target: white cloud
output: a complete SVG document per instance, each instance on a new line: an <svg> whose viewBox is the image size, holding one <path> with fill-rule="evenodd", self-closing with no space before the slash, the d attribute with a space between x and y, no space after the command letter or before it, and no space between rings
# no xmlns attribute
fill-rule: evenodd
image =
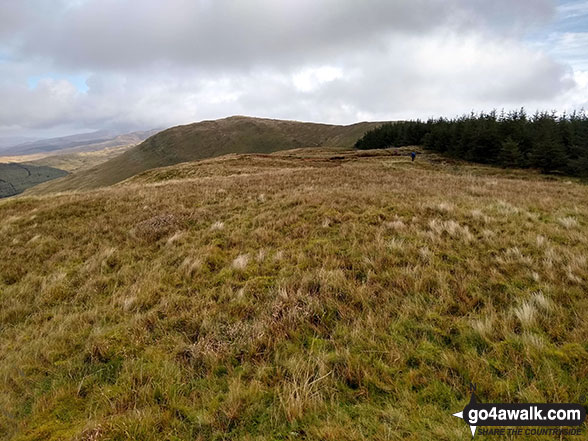
<svg viewBox="0 0 588 441"><path fill-rule="evenodd" d="M0 80L0 132L13 133L19 126L23 134L62 127L63 131L106 128L142 128L159 127L236 114L344 123L368 119L392 119L441 115L498 107L568 107L587 102L588 92L582 70L573 70L566 62L566 57L580 56L585 37L577 33L555 38L550 47L559 48L558 57L541 46L530 46L523 37L527 31L541 29L556 13L556 4L550 0L493 1L471 0L417 0L402 2L383 0L252 0L246 1L222 0L57 0L53 2L33 0L26 2L2 2L0 10ZM72 78L86 78L87 90L78 88ZM41 78L33 89L26 84L31 77Z"/></svg>
<svg viewBox="0 0 588 441"><path fill-rule="evenodd" d="M578 69L588 70L588 55L586 49L588 46L588 32L552 32L546 40L537 45L549 53L553 58L561 61L571 63Z"/></svg>
<svg viewBox="0 0 588 441"><path fill-rule="evenodd" d="M558 12L564 19L568 19L583 16L588 15L588 1L584 0L568 2L560 4L557 8Z"/></svg>
<svg viewBox="0 0 588 441"><path fill-rule="evenodd" d="M293 82L296 89L302 92L312 92L316 90L326 83L339 79L343 77L343 72L341 68L330 66L321 66L319 67L308 67L301 70L293 75Z"/></svg>

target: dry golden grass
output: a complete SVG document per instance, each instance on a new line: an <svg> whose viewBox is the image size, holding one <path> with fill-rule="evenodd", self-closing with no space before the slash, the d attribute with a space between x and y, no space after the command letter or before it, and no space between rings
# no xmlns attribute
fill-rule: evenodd
<svg viewBox="0 0 588 441"><path fill-rule="evenodd" d="M27 155L13 156L0 156L0 163L7 162L13 162L53 167L70 172L74 172L90 168L107 161L134 147L136 144L129 144L118 146L105 148L97 151L81 152L59 153L40 153Z"/></svg>
<svg viewBox="0 0 588 441"><path fill-rule="evenodd" d="M20 198L0 202L0 246L2 253L0 285L0 438L15 440L266 440L445 440L466 439L470 429L452 415L467 404L469 382L478 384L478 394L483 401L577 401L588 393L587 257L588 189L584 184L522 172L470 166L423 153L415 163L390 151L359 152L317 149L283 152L273 155L236 155L149 171L114 187L84 192Z"/></svg>

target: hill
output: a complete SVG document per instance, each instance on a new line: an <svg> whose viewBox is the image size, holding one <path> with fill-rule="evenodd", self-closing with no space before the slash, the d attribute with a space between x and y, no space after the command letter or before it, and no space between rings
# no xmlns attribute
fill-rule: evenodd
<svg viewBox="0 0 588 441"><path fill-rule="evenodd" d="M68 153L60 153L48 155L44 155L39 159L28 159L37 155L19 157L24 163L34 165L41 165L53 167L72 173L92 168L113 158L134 147L137 144L129 144L112 147L107 147L100 150L85 151ZM4 159L0 157L0 160Z"/></svg>
<svg viewBox="0 0 588 441"><path fill-rule="evenodd" d="M87 135L76 135L69 137L40 141L36 144L26 144L26 146L35 145L40 146L53 143L46 151L41 153L19 154L11 156L7 153L29 151L18 148L0 152L0 197L6 197L18 194L41 183L67 176L72 173L91 168L123 153L157 132L157 130L142 132L136 132L114 136L104 140L97 140L96 133ZM106 136L107 132L96 132ZM34 147L31 151L35 151Z"/></svg>
<svg viewBox="0 0 588 441"><path fill-rule="evenodd" d="M379 123L360 123L348 126L342 126L256 118L238 116L214 121L206 121L167 129L153 136L134 148L108 161L90 169L34 189L34 194L44 194L49 192L88 189L114 184L146 170L193 160L215 157L231 153L246 153L250 152L267 153L301 147L318 147L322 146L343 147L351 147L366 131L379 125Z"/></svg>
<svg viewBox="0 0 588 441"><path fill-rule="evenodd" d="M468 404L470 382L483 402L578 402L588 394L588 333L586 285L588 278L588 187L575 181L523 171L472 165L423 152L413 164L403 150L346 151L339 149L312 148L266 154L236 154L147 171L117 185L94 190L43 196L20 196L0 203L0 438L13 441L102 440L442 440L470 439L469 427L452 415ZM553 439L522 435L519 439Z"/></svg>
<svg viewBox="0 0 588 441"><path fill-rule="evenodd" d="M0 163L0 198L12 196L22 193L26 189L41 183L67 175L67 172L52 167L13 163Z"/></svg>
<svg viewBox="0 0 588 441"><path fill-rule="evenodd" d="M11 148L13 146L24 143L36 141L36 138L21 136L4 136L0 138L0 154L5 149Z"/></svg>
<svg viewBox="0 0 588 441"><path fill-rule="evenodd" d="M26 153L18 149L7 151L0 151L0 163L7 163L12 162L53 167L72 172L97 165L133 147L159 131L150 129L150 131L127 133L104 140L98 140L94 138L80 144L79 135L63 138L56 138L50 141L55 143L51 148L43 152ZM59 140L72 138L78 139L77 144L73 147L66 142L59 144Z"/></svg>
<svg viewBox="0 0 588 441"><path fill-rule="evenodd" d="M84 152L100 150L108 148L139 143L158 132L158 130L140 131L121 134L120 132L104 130L89 133L79 134L55 138L39 140L16 145L2 150L2 156L13 156L36 155L43 156L49 154L59 154L79 152Z"/></svg>

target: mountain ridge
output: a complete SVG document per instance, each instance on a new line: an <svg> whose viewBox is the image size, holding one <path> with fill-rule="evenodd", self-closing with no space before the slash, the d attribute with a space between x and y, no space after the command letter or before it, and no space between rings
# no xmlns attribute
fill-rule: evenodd
<svg viewBox="0 0 588 441"><path fill-rule="evenodd" d="M20 156L38 154L69 153L70 152L89 151L126 144L137 143L142 141L156 133L160 129L154 129L142 131L126 132L107 130L100 130L92 132L38 140L23 143L3 148L1 152L3 156Z"/></svg>

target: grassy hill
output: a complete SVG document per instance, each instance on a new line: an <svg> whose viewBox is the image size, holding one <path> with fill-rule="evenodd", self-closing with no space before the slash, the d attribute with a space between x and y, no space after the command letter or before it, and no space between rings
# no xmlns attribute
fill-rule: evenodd
<svg viewBox="0 0 588 441"><path fill-rule="evenodd" d="M101 150L108 148L140 143L149 137L157 133L159 130L140 131L122 134L111 131L103 130L90 133L80 134L63 137L40 140L17 145L0 151L2 156L13 155L42 157L53 154L62 154L80 152L87 152Z"/></svg>
<svg viewBox="0 0 588 441"><path fill-rule="evenodd" d="M469 165L424 153L413 164L402 150L351 151L319 148L264 154L236 154L147 171L113 187L84 192L1 200L0 206L0 439L17 440L436 440L469 439L469 427L450 414L461 411L469 399L469 383L477 383L479 399L488 402L577 402L588 393L588 296L588 187L580 183L524 172ZM186 144L172 160L186 158L198 144ZM167 148L162 139L153 139L140 149ZM197 125L177 130L199 130Z"/></svg>
<svg viewBox="0 0 588 441"><path fill-rule="evenodd" d="M117 156L134 147L137 144L129 144L115 147L106 147L99 150L84 152L78 152L54 154L37 159L29 160L23 157L27 164L49 166L61 169L73 173L83 170L89 169L107 161Z"/></svg>
<svg viewBox="0 0 588 441"><path fill-rule="evenodd" d="M31 187L38 184L67 175L66 171L51 167L26 164L12 163L0 163L0 198L12 196L19 194Z"/></svg>
<svg viewBox="0 0 588 441"><path fill-rule="evenodd" d="M35 189L34 194L45 194L50 192L96 188L116 183L149 169L206 158L215 157L230 153L267 153L294 148L327 146L350 147L369 129L376 127L380 123L362 123L346 126L296 122L236 116L214 121L205 121L188 125L175 127L161 132L151 137L136 147L100 165Z"/></svg>
<svg viewBox="0 0 588 441"><path fill-rule="evenodd" d="M27 151L29 144L25 144L23 148L15 147L10 154L5 151L0 151L0 163L8 163L13 162L52 167L71 172L90 168L115 157L145 140L159 131L150 129L150 131L136 132L114 136L105 140L96 138L96 135L76 135L69 137L52 139L38 142L41 147L46 143L51 144L46 146L46 151L31 153L22 152Z"/></svg>

